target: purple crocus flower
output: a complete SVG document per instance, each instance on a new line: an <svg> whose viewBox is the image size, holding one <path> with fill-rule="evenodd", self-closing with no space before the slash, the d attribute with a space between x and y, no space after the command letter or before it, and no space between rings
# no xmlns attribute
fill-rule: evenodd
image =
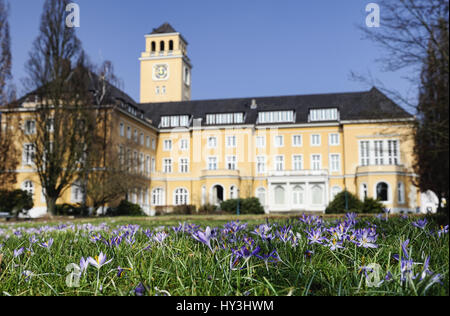
<svg viewBox="0 0 450 316"><path fill-rule="evenodd" d="M263 240L271 240L275 237L271 234L270 235L271 227L267 224L263 224L256 226L254 230L250 233L257 235Z"/></svg>
<svg viewBox="0 0 450 316"><path fill-rule="evenodd" d="M50 249L52 245L54 240L51 237L48 241L40 243L39 245L44 248L49 249Z"/></svg>
<svg viewBox="0 0 450 316"><path fill-rule="evenodd" d="M81 257L80 262L80 274L81 274L86 271L89 265L89 261L88 261L83 257Z"/></svg>
<svg viewBox="0 0 450 316"><path fill-rule="evenodd" d="M212 252L213 250L213 249L211 245L211 238L212 240L211 232L211 228L208 226L204 232L200 231L198 231L192 234L192 237L196 240L206 245Z"/></svg>
<svg viewBox="0 0 450 316"><path fill-rule="evenodd" d="M24 251L24 247L21 247L21 248L14 250L14 254L13 254L15 258L21 255L21 253L22 255Z"/></svg>
<svg viewBox="0 0 450 316"><path fill-rule="evenodd" d="M309 244L315 244L315 243L323 245L323 241L326 241L326 238L322 237L322 232L320 228L317 229L311 229L308 231L306 231L308 240L309 240Z"/></svg>
<svg viewBox="0 0 450 316"><path fill-rule="evenodd" d="M438 236L439 238L443 236L441 235L447 234L449 231L449 225L443 226L441 224L440 230L438 232Z"/></svg>
<svg viewBox="0 0 450 316"><path fill-rule="evenodd" d="M111 259L107 261L105 260L107 259L106 255L101 252L99 256L95 256L95 258L89 257L87 259L88 263L94 266L98 269L100 269L102 266L107 264L111 262L113 260Z"/></svg>
<svg viewBox="0 0 450 316"><path fill-rule="evenodd" d="M145 294L146 290L145 285L144 287L143 283L138 283L140 284L136 287L134 291L136 296L143 296Z"/></svg>
<svg viewBox="0 0 450 316"><path fill-rule="evenodd" d="M164 232L160 232L156 233L153 237L153 240L161 244L165 241L164 240L168 237L168 234L167 233L163 231Z"/></svg>
<svg viewBox="0 0 450 316"><path fill-rule="evenodd" d="M419 220L415 222L412 223L412 225L418 228L423 229L426 227L427 223L427 219L422 219L424 220Z"/></svg>

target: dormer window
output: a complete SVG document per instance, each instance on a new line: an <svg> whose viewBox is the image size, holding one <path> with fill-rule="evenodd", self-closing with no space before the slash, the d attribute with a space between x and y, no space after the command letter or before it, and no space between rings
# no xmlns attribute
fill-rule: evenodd
<svg viewBox="0 0 450 316"><path fill-rule="evenodd" d="M309 113L309 121L311 122L324 121L338 121L339 119L339 112L337 108L327 108L323 109L311 109Z"/></svg>
<svg viewBox="0 0 450 316"><path fill-rule="evenodd" d="M236 124L240 124L244 123L244 113L219 113L215 114L207 114L206 117L206 124L209 125L215 125Z"/></svg>
<svg viewBox="0 0 450 316"><path fill-rule="evenodd" d="M281 111L259 112L258 115L258 123L260 124L275 123L292 123L295 121L294 118L294 112L295 111L292 110L288 111Z"/></svg>
<svg viewBox="0 0 450 316"><path fill-rule="evenodd" d="M181 115L177 116L165 116L161 117L161 126L162 128L173 127L187 127L189 126L190 116L188 115Z"/></svg>

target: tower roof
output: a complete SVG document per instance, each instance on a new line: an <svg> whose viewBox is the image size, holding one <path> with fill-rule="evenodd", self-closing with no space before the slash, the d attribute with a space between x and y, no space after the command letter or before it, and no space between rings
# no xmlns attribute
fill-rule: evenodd
<svg viewBox="0 0 450 316"><path fill-rule="evenodd" d="M153 29L154 30L150 33L153 34L160 34L173 33L177 33L177 32L170 24L166 22L157 28Z"/></svg>

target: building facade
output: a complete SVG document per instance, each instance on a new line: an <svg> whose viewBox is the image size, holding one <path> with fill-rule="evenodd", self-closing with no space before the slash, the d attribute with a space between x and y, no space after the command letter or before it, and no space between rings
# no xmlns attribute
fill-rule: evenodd
<svg viewBox="0 0 450 316"><path fill-rule="evenodd" d="M394 212L415 212L425 205L435 205L414 187L412 125L414 118L375 88L361 92L252 98L205 100L191 100L191 75L192 65L187 55L187 41L167 23L145 36L145 50L141 55L141 101L137 103L122 93L117 94L120 106L111 107L115 118L110 126L112 139L120 150L137 156L141 170L146 176L146 182L128 195L128 199L142 206L149 215L154 215L158 209L169 211L175 206L189 204L193 205L218 204L225 200L240 197L258 197L267 212L323 212L330 201L345 188L362 198L370 197L379 199ZM44 212L45 204L39 193L39 182L30 166L25 164L18 171L18 185L35 194L35 214ZM61 199L69 203L77 202L76 192L69 192ZM127 146L128 141L136 142L137 148ZM27 144L20 144L26 158ZM26 114L25 106L14 112Z"/></svg>

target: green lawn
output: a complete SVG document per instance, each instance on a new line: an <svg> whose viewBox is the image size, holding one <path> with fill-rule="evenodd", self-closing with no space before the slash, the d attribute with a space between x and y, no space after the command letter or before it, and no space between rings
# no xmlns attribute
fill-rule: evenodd
<svg viewBox="0 0 450 316"><path fill-rule="evenodd" d="M335 218L326 218L321 222L312 217L300 220L298 215L286 216L172 216L153 218L102 218L68 221L64 224L55 219L47 222L0 224L0 295L133 295L142 293L146 295L316 295L449 295L449 235L444 230L438 235L440 228L431 217L422 229L411 225L421 218L416 217L383 219L371 217L357 217L355 223L344 223L345 218L340 218L341 227ZM105 264L99 268L91 264L82 273L72 263L80 267L80 259L99 256L101 252L106 255ZM321 236L329 240L311 244L311 229L321 230ZM207 226L214 228L209 246L201 241ZM182 222L201 225L197 227L183 226L183 231L175 232L172 228ZM369 239L377 248L364 248L364 232L370 232ZM231 224L224 230L225 223L238 219L247 227ZM254 231L256 225L266 223L267 227L260 227L259 233ZM67 279L78 282L78 286L68 286ZM50 247L44 243L54 240ZM342 248L331 248L342 243ZM400 254L400 260L395 259L395 254ZM346 231L341 237L340 228Z"/></svg>

